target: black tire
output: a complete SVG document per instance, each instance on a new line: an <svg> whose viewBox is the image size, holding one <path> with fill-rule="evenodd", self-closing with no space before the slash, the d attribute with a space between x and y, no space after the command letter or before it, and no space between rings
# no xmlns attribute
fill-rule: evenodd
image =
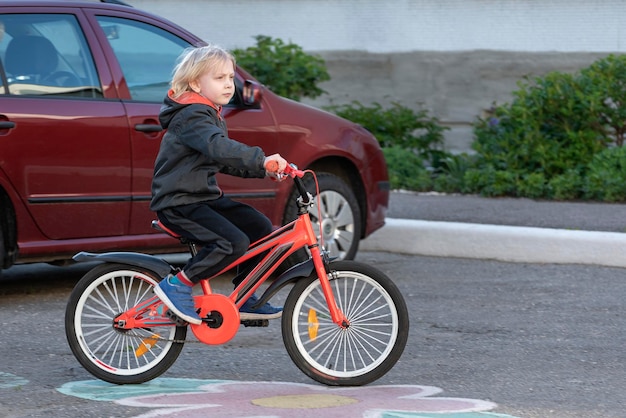
<svg viewBox="0 0 626 418"><path fill-rule="evenodd" d="M338 261L330 264L331 286L338 305L350 323L350 327L344 329L333 323L316 274L297 282L287 297L282 316L282 333L285 346L291 358L298 368L311 378L323 384L335 386L356 386L371 383L386 374L399 360L408 339L409 319L405 302L398 288L385 274L370 266L352 261Z"/></svg>
<svg viewBox="0 0 626 418"><path fill-rule="evenodd" d="M0 221L0 277L2 273L2 271L5 267L6 258L5 249L4 237L2 224Z"/></svg>
<svg viewBox="0 0 626 418"><path fill-rule="evenodd" d="M317 174L320 194L323 238L325 249L330 252L330 256L338 260L352 260L356 256L361 236L361 215L358 203L353 190L345 184L343 180L336 175L322 172ZM315 232L320 239L320 230L316 190L312 175L307 175L303 178L306 189L314 196L315 204L309 211ZM297 218L297 208L294 202L299 194L295 189L288 200L284 218L284 224ZM290 258L287 265L293 265L308 258L308 254L303 249Z"/></svg>
<svg viewBox="0 0 626 418"><path fill-rule="evenodd" d="M160 279L154 272L123 264L102 264L89 271L76 285L71 294L66 309L65 322L66 338L75 357L84 368L97 378L115 384L139 384L155 378L167 371L179 356L184 344L177 342L158 340L160 338L171 340L185 340L187 328L183 326L157 327L153 329L139 328L123 331L113 327L113 319L125 310L154 296L152 289ZM139 345L144 345L140 352Z"/></svg>

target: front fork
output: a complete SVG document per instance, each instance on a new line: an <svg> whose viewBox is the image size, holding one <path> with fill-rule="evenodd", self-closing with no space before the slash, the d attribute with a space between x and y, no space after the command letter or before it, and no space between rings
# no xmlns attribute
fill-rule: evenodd
<svg viewBox="0 0 626 418"><path fill-rule="evenodd" d="M332 289L324 261L323 260L319 247L317 245L310 248L311 255L317 275L321 285L323 293L327 302L332 321L337 325L345 329L350 326L350 322L342 311L338 306Z"/></svg>

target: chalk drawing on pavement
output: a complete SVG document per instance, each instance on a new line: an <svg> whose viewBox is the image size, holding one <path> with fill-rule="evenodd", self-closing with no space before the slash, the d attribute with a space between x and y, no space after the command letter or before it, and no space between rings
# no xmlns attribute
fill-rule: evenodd
<svg viewBox="0 0 626 418"><path fill-rule="evenodd" d="M302 418L336 417L405 418L516 418L511 416L489 412L498 406L493 402L472 399L432 396L443 392L440 388L431 386L397 385L350 387L331 387L285 382L251 382L187 379L160 378L140 385L114 385L99 381L68 382L58 389L63 394L92 400L109 401L128 406L150 408L147 412L139 414L136 418L165 417L183 417L187 418L212 416L229 417L261 417L284 418L295 416Z"/></svg>
<svg viewBox="0 0 626 418"><path fill-rule="evenodd" d="M29 381L28 380L10 373L0 372L0 389L7 388L17 387L26 385Z"/></svg>

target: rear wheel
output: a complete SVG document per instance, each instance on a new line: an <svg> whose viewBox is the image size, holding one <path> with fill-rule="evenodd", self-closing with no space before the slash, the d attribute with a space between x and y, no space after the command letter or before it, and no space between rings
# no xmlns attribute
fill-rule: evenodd
<svg viewBox="0 0 626 418"><path fill-rule="evenodd" d="M99 379L116 384L138 384L154 379L169 369L181 352L183 344L172 340L185 340L187 328L183 326L163 326L151 328L136 328L125 330L114 327L114 319L123 312L153 297L153 288L160 279L155 273L132 266L119 264L102 264L89 271L77 284L71 294L66 308L65 325L67 339L74 356L85 369Z"/></svg>
<svg viewBox="0 0 626 418"><path fill-rule="evenodd" d="M296 365L307 375L318 382L329 385L365 385L380 378L391 369L401 356L408 338L409 322L407 308L401 293L392 281L380 271L364 264L351 261L338 261L330 264L330 282L337 304L349 321L348 328L340 327L333 322L319 281L315 273L307 279L300 280L290 292L285 304L282 319L283 341L290 356Z"/></svg>

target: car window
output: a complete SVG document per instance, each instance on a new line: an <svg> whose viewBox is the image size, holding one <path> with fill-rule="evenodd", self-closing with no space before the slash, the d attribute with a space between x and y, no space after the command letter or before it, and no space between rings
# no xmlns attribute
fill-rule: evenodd
<svg viewBox="0 0 626 418"><path fill-rule="evenodd" d="M191 46L188 42L160 28L145 23L123 18L104 16L99 16L97 20L104 32L118 60L133 100L161 103L169 87L173 69L178 58L184 49Z"/></svg>
<svg viewBox="0 0 626 418"><path fill-rule="evenodd" d="M40 95L94 97L102 97L102 89L99 82L92 56L79 25L74 15L62 14L0 14L0 56L8 93L14 95ZM6 90L0 93L6 94Z"/></svg>

